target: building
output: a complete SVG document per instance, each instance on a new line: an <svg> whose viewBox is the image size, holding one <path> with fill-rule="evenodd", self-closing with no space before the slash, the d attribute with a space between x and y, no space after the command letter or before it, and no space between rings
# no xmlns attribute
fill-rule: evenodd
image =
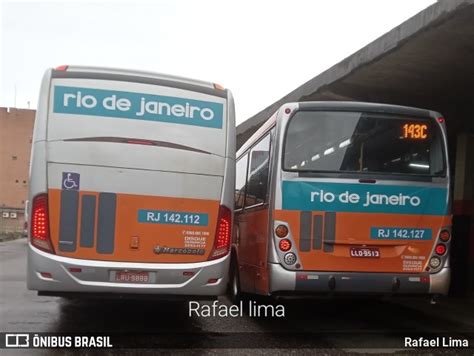
<svg viewBox="0 0 474 356"><path fill-rule="evenodd" d="M454 211L452 264L455 271L454 289L462 289L468 286L474 291L474 159L474 57L474 0L440 0L337 64L305 83L238 126L237 131L237 144L239 148L284 102L328 100L354 100L395 104L432 109L444 114L447 125L451 167L454 178L453 194L454 198Z"/></svg>
<svg viewBox="0 0 474 356"><path fill-rule="evenodd" d="M24 212L28 191L28 176L33 127L35 114L35 110L4 108L0 108L0 233L22 232L24 229Z"/></svg>

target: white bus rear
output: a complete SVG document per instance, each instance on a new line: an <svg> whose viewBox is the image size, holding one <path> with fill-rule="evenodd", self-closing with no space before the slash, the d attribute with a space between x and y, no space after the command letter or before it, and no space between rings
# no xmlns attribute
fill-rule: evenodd
<svg viewBox="0 0 474 356"><path fill-rule="evenodd" d="M41 293L58 295L82 292L217 296L225 292L232 216L235 155L235 124L233 99L230 92L210 83L152 73L112 69L65 66L46 72L41 89L34 132L30 173L30 231L28 287Z"/></svg>

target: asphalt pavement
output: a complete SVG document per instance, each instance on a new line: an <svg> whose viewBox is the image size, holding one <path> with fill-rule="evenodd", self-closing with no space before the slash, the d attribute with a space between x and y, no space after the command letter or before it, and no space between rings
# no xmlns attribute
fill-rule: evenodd
<svg viewBox="0 0 474 356"><path fill-rule="evenodd" d="M428 337L443 336L461 339L470 339L470 350L445 348L437 352L464 352L472 355L474 351L473 335L474 331L474 301L469 299L443 300L436 305L430 305L427 299L353 299L281 300L257 299L245 300L243 304L283 306L285 316L251 317L247 308L242 316L230 317L189 315L189 302L173 302L142 300L67 300L56 297L38 297L35 292L26 289L26 258L27 240L20 239L0 243L0 332L44 333L82 335L110 335L114 343L130 349L113 349L106 352L144 355L159 350L165 353L222 354L264 354L363 353L395 353L420 352L426 349L406 349L403 345L404 337ZM91 349L75 350L35 350L42 354L91 354ZM0 350L9 354L31 354L31 350ZM228 297L219 297L218 305L231 306ZM202 305L212 306L212 302L201 302Z"/></svg>

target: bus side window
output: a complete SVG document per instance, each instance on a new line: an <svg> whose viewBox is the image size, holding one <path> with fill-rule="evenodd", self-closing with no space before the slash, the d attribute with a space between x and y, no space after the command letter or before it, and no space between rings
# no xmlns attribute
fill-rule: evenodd
<svg viewBox="0 0 474 356"><path fill-rule="evenodd" d="M248 160L248 152L238 160L236 164L236 168L235 203L235 210L243 208L245 199L245 192L247 172Z"/></svg>
<svg viewBox="0 0 474 356"><path fill-rule="evenodd" d="M245 206L250 206L264 203L267 196L268 184L270 148L270 136L268 133L259 143L254 146L250 152L250 160L248 176L248 181Z"/></svg>

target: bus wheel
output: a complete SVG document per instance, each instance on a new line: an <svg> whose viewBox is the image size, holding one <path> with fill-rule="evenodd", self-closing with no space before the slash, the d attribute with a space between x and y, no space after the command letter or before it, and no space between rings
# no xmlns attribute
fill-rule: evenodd
<svg viewBox="0 0 474 356"><path fill-rule="evenodd" d="M238 304L242 297L241 291L240 288L240 283L238 266L237 262L233 261L235 262L232 265L230 279L229 292L231 300L234 304Z"/></svg>

